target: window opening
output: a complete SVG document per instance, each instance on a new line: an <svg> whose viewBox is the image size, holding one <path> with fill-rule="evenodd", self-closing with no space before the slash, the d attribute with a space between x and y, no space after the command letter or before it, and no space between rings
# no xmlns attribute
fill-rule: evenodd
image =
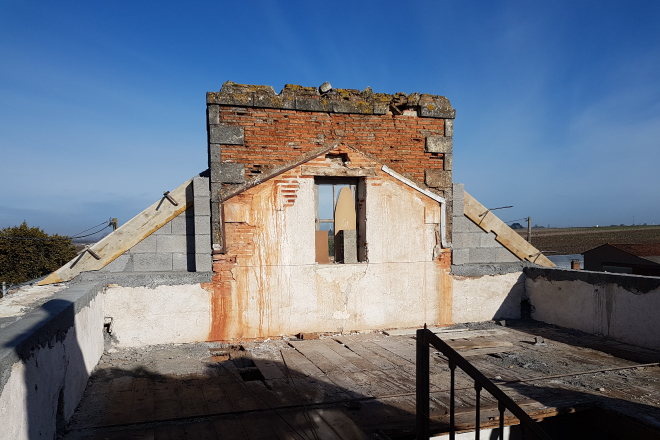
<svg viewBox="0 0 660 440"><path fill-rule="evenodd" d="M343 251L347 248L355 250L357 246L357 220L354 220L354 232L340 233L336 225L337 206L342 189L346 188L350 195L355 215L357 214L358 205L357 200L358 179L352 178L317 178L315 182L316 210L316 262L325 263L343 262ZM338 240L348 240L347 246L342 247Z"/></svg>

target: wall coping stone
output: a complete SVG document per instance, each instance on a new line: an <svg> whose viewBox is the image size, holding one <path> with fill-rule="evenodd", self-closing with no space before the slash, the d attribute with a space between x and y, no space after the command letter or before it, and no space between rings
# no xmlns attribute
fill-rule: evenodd
<svg viewBox="0 0 660 440"><path fill-rule="evenodd" d="M148 287L153 289L161 285L188 285L212 282L213 272L189 272L185 271L159 272L97 272L87 272L81 273L69 283L81 283L98 282L104 285L111 284L116 284L122 287Z"/></svg>
<svg viewBox="0 0 660 440"><path fill-rule="evenodd" d="M55 294L45 303L38 308L27 313L13 323L3 328L0 334L0 395L10 377L13 365L21 361L25 361L32 357L36 350L64 340L68 331L73 327L75 315L92 301L103 289L103 283L85 282L76 284L71 284L65 289Z"/></svg>
<svg viewBox="0 0 660 440"><path fill-rule="evenodd" d="M535 280L539 278L544 278L550 281L582 281L589 284L596 285L617 284L622 288L634 294L645 294L660 288L660 277L656 277L637 275L580 270L556 268L533 267L529 266L523 270L528 279Z"/></svg>
<svg viewBox="0 0 660 440"><path fill-rule="evenodd" d="M326 93L321 93L318 88L286 84L280 93L276 94L274 88L270 86L237 84L230 81L226 81L219 92L207 92L207 105L226 105L238 107L267 108L334 113L363 114L370 115L386 115L393 105L400 114L405 110L416 110L419 117L455 119L455 111L446 97L438 95L414 93L408 94L400 92L395 94L374 93L369 86L361 91L354 89L331 89Z"/></svg>
<svg viewBox="0 0 660 440"><path fill-rule="evenodd" d="M451 275L469 277L477 277L498 275L502 275L510 273L521 272L525 269L531 267L540 267L533 263L520 261L519 262L478 264L474 263L470 264L452 265L451 268Z"/></svg>

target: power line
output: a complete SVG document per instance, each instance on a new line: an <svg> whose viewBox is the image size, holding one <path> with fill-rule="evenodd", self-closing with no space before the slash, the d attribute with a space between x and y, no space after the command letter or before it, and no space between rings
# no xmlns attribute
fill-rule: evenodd
<svg viewBox="0 0 660 440"><path fill-rule="evenodd" d="M28 237L18 237L4 236L0 235L0 239L9 240L37 241L70 240L79 239L95 235L108 228L113 226L113 222L111 218L109 222L104 222L92 227L78 233L73 236L49 237L44 238ZM106 226L99 230L89 234L80 236L78 235L103 225L106 224Z"/></svg>
<svg viewBox="0 0 660 440"><path fill-rule="evenodd" d="M75 236L85 233L90 230L98 227L102 225L108 223L105 221L97 225L85 230L71 236L71 238L80 238ZM112 221L111 219L110 222Z"/></svg>

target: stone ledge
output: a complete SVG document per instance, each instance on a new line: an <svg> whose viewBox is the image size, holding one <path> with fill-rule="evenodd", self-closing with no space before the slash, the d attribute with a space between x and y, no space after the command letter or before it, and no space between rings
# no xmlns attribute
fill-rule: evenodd
<svg viewBox="0 0 660 440"><path fill-rule="evenodd" d="M58 292L45 303L38 308L27 313L15 322L4 328L0 334L0 394L9 379L13 365L18 362L27 360L34 355L35 350L46 347L54 341L61 341L73 326L75 315L92 301L104 289L101 283L87 282L75 285L71 285L66 289Z"/></svg>
<svg viewBox="0 0 660 440"><path fill-rule="evenodd" d="M567 269L530 266L524 270L526 277L534 281L540 278L544 278L548 281L580 281L594 285L617 284L622 288L636 294L644 294L655 290L660 289L660 277L655 277L626 274L619 274L581 270L575 270Z"/></svg>
<svg viewBox="0 0 660 440"><path fill-rule="evenodd" d="M451 274L455 276L474 277L501 275L518 272L522 272L530 268L541 268L533 263L522 262L510 263L494 263L480 264L476 263L460 264L452 264L451 269Z"/></svg>
<svg viewBox="0 0 660 440"><path fill-rule="evenodd" d="M77 283L98 282L103 285L112 284L117 284L122 287L144 287L155 288L160 285L186 285L212 282L213 272L173 272L139 272L117 273L86 272L79 275L70 282Z"/></svg>
<svg viewBox="0 0 660 440"><path fill-rule="evenodd" d="M317 88L287 84L278 95L271 86L237 84L230 81L226 81L219 92L207 92L207 105L225 105L239 107L267 108L349 114L384 115L395 105L394 113L398 114L406 110L414 110L421 117L448 119L455 119L455 111L446 97L437 95L413 93L409 94L401 93L391 94L375 93L368 87L361 91L353 89L331 89L326 93L321 94ZM208 113L208 121L211 126L219 122L216 109L211 109ZM450 132L453 126L449 122Z"/></svg>

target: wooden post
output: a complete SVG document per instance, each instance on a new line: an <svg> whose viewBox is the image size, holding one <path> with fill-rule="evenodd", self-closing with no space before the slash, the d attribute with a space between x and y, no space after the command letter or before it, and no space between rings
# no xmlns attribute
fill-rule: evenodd
<svg viewBox="0 0 660 440"><path fill-rule="evenodd" d="M428 440L430 435L429 403L430 399L429 377L430 367L428 331L425 324L425 329L418 329L416 335L416 440Z"/></svg>
<svg viewBox="0 0 660 440"><path fill-rule="evenodd" d="M531 243L531 217L528 217L528 219L527 238L528 243L532 244Z"/></svg>

